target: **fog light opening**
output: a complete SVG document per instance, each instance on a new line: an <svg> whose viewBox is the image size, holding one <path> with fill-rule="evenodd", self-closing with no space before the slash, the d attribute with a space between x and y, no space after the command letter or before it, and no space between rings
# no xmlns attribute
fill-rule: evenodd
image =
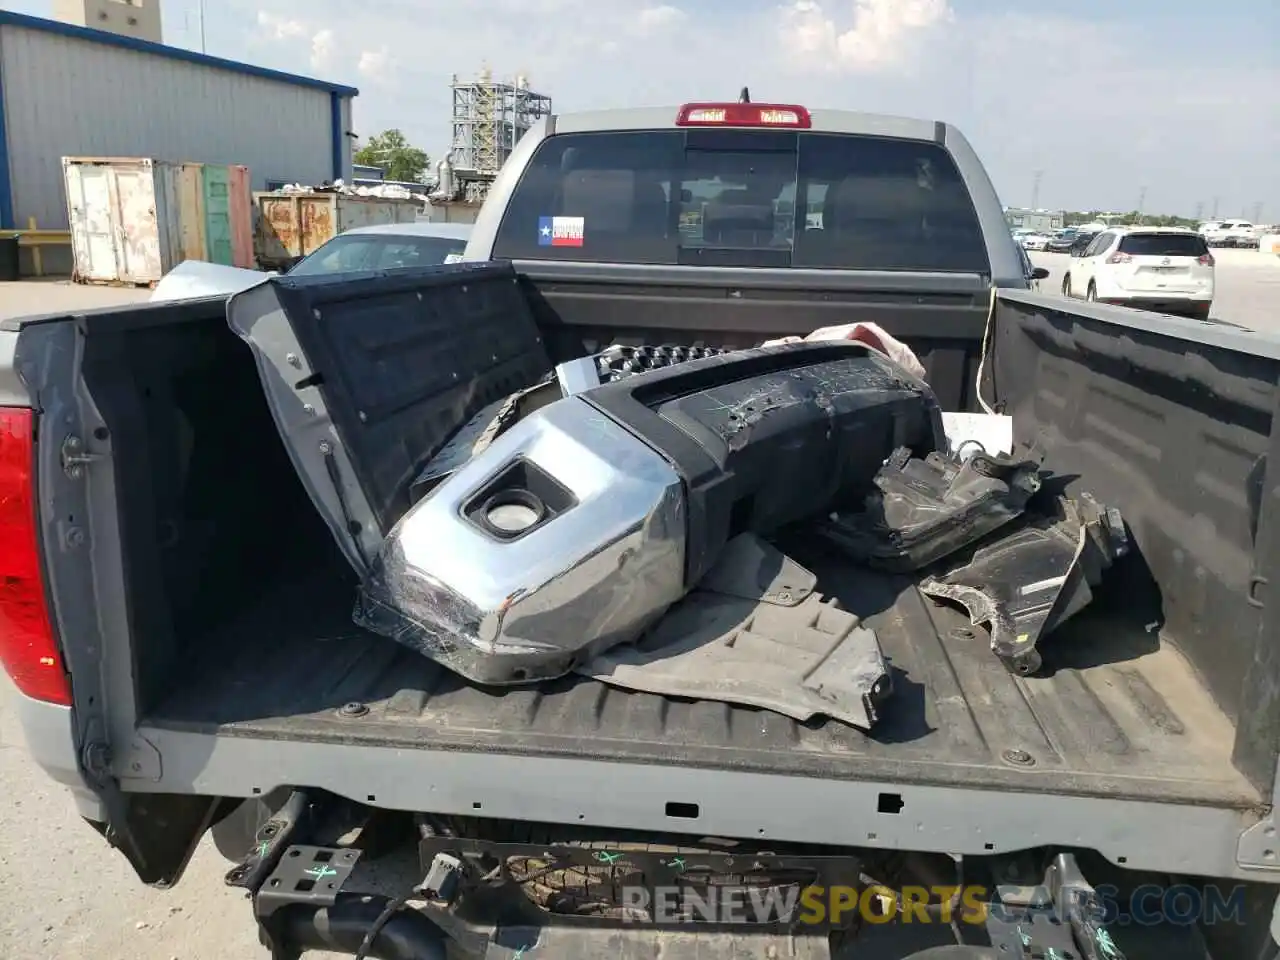
<svg viewBox="0 0 1280 960"><path fill-rule="evenodd" d="M490 498L482 509L481 515L488 526L496 533L502 536L513 537L525 532L540 523L546 515L546 508L538 497L526 490L517 489L501 491Z"/></svg>

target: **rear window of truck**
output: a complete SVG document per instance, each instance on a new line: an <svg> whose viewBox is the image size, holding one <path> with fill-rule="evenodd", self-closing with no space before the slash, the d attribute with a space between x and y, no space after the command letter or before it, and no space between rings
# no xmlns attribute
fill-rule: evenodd
<svg viewBox="0 0 1280 960"><path fill-rule="evenodd" d="M770 130L703 129L569 134L550 137L539 146L515 189L499 229L492 256L499 259L723 266L988 273L986 246L972 201L951 156L937 143L852 135Z"/></svg>

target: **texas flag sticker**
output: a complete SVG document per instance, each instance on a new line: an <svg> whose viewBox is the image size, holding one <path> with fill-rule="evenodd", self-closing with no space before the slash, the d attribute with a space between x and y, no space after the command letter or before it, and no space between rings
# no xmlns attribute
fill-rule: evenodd
<svg viewBox="0 0 1280 960"><path fill-rule="evenodd" d="M584 242L584 217L540 217L538 231L539 229L538 241L540 246L565 247L582 247Z"/></svg>

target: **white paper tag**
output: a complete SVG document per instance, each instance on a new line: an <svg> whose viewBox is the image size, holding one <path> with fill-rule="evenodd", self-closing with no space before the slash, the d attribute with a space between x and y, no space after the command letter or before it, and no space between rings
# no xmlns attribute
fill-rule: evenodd
<svg viewBox="0 0 1280 960"><path fill-rule="evenodd" d="M980 449L989 455L1010 454L1013 448L1013 422L1011 416L944 412L942 416L945 433L952 455L964 460Z"/></svg>
<svg viewBox="0 0 1280 960"><path fill-rule="evenodd" d="M458 253L448 253L443 262L446 264L464 262L464 254Z"/></svg>

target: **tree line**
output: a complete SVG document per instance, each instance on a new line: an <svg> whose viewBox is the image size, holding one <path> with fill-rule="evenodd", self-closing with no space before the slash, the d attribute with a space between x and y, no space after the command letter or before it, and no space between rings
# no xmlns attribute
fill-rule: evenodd
<svg viewBox="0 0 1280 960"><path fill-rule="evenodd" d="M430 166L430 157L426 152L410 144L406 136L398 129L389 129L369 139L365 146L355 152L353 159L355 164L379 167L384 171L384 179L415 183L425 183L424 177Z"/></svg>
<svg viewBox="0 0 1280 960"><path fill-rule="evenodd" d="M1064 227L1097 222L1121 224L1136 224L1159 227L1180 227L1197 228L1200 222L1195 219L1173 215L1159 215L1132 210L1127 212L1103 211L1076 211L1064 212Z"/></svg>

